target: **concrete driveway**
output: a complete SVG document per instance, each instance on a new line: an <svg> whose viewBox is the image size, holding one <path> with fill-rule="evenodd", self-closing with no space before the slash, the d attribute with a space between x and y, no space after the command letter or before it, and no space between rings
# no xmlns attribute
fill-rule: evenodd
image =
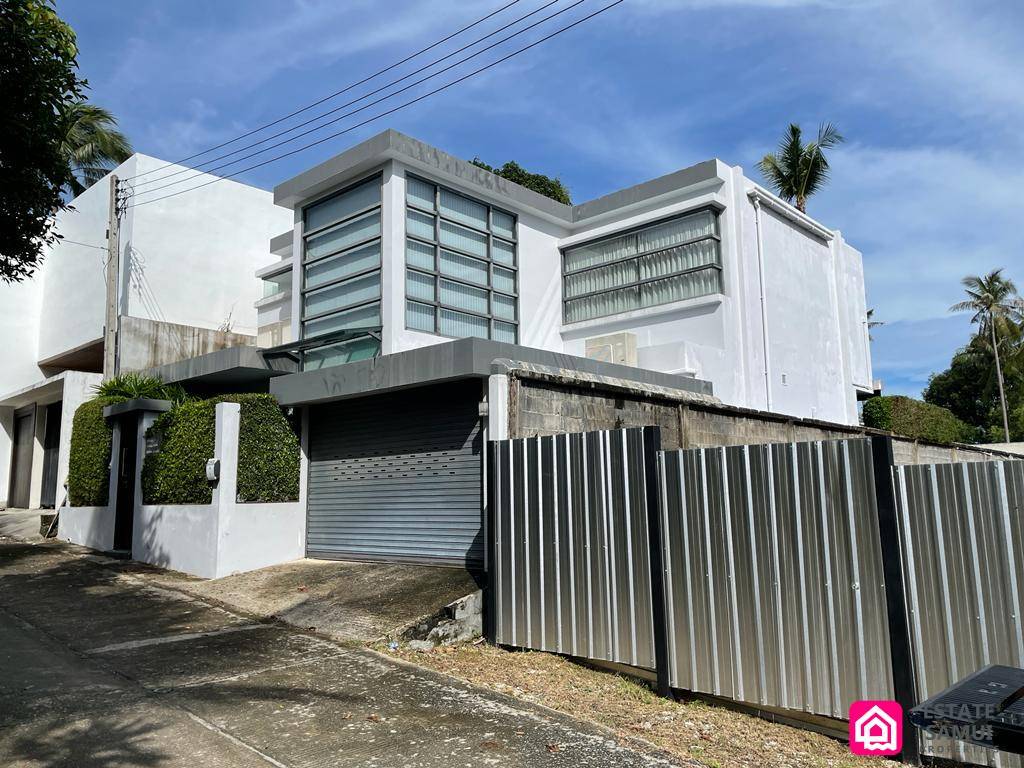
<svg viewBox="0 0 1024 768"><path fill-rule="evenodd" d="M52 542L31 544L0 538L0 764L20 766L104 766L288 766L643 766L672 764L618 745L610 734L555 713L386 658L371 651L276 623L269 623L142 580L125 565Z"/></svg>

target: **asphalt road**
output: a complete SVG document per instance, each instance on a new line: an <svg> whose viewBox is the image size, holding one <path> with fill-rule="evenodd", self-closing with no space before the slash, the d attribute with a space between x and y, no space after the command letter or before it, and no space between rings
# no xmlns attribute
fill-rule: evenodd
<svg viewBox="0 0 1024 768"><path fill-rule="evenodd" d="M405 665L360 647L344 645L282 625L262 622L172 590L153 587L119 564L62 544L27 544L0 537L0 764L7 766L139 767L308 766L594 766L651 766L671 763L621 746L604 731L514 699L472 687L430 671Z"/></svg>

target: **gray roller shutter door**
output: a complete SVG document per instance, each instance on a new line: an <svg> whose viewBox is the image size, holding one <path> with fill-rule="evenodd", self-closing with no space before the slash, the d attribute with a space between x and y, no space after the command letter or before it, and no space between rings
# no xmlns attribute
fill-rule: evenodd
<svg viewBox="0 0 1024 768"><path fill-rule="evenodd" d="M474 381L423 388L312 407L310 414L310 453L307 554L311 557L408 561L479 565L482 560L482 452L479 410L481 383Z"/></svg>

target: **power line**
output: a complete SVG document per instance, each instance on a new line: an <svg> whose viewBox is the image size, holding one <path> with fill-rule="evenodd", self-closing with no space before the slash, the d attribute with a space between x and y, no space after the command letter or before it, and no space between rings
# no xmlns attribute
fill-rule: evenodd
<svg viewBox="0 0 1024 768"><path fill-rule="evenodd" d="M68 243L90 248L94 248L99 250L108 251L108 246L99 246L97 245L84 243L60 237L58 243Z"/></svg>
<svg viewBox="0 0 1024 768"><path fill-rule="evenodd" d="M498 65L599 15L624 2L624 0L616 0L612 3L526 46L438 88L343 130L306 145L245 168L225 176L216 178L202 184L153 199L135 203L130 207L135 207L156 202L205 187L223 180L231 178L303 151L350 132L369 123L389 115L447 89Z"/></svg>
<svg viewBox="0 0 1024 768"><path fill-rule="evenodd" d="M488 20L522 0L512 0L506 4L492 12L410 55L366 77L293 112L212 147L179 160L128 178L132 179L147 175L188 161L229 145L312 109L397 67L448 41L462 33Z"/></svg>
<svg viewBox="0 0 1024 768"><path fill-rule="evenodd" d="M501 45L509 40L526 32L574 8L587 0L577 0L574 3L500 40L433 73L351 111L345 113L333 119L257 151L244 155L229 162L201 171L196 172L186 178L142 191L140 194L148 194L177 185L255 157L278 147L283 146L368 109L440 75L492 49ZM371 93L334 110L332 112L358 102L365 98ZM378 90L383 90L402 81L403 77ZM560 0L552 0L542 7L538 11L549 6ZM175 173L163 178L170 178ZM193 169L184 169L188 172ZM283 132L287 133L294 129Z"/></svg>
<svg viewBox="0 0 1024 768"><path fill-rule="evenodd" d="M223 168L279 146L287 142L281 142L258 152L247 155L234 161L202 170L204 166L235 155L293 132L388 89L496 35L559 2L561 0L549 0L544 5L465 45L423 66L361 96L295 125L240 148L200 163L194 168L182 168L166 175L144 181L138 182L138 186L156 183L186 173L202 171L189 178ZM419 84L477 56L517 35L525 32L584 1L580 0L577 3L498 42L472 55L413 84ZM356 110L292 137L289 141L294 140L355 114ZM387 98L402 93L406 88L392 93ZM162 187L145 190L151 192ZM364 106L364 109L380 101Z"/></svg>

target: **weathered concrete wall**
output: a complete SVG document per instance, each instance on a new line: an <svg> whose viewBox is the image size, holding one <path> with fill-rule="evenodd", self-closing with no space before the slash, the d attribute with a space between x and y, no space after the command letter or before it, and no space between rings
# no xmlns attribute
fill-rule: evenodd
<svg viewBox="0 0 1024 768"><path fill-rule="evenodd" d="M780 415L700 402L683 402L662 396L641 396L591 385L563 384L509 375L509 438L643 426L661 426L662 446L667 449L841 439L886 433L866 428L791 418ZM934 445L894 437L894 457L897 464L945 463L959 461L980 461L1011 457L980 447Z"/></svg>
<svg viewBox="0 0 1024 768"><path fill-rule="evenodd" d="M229 347L255 345L255 336L225 331L217 331L198 327L125 316L121 320L121 370L126 372L148 369L202 355Z"/></svg>

